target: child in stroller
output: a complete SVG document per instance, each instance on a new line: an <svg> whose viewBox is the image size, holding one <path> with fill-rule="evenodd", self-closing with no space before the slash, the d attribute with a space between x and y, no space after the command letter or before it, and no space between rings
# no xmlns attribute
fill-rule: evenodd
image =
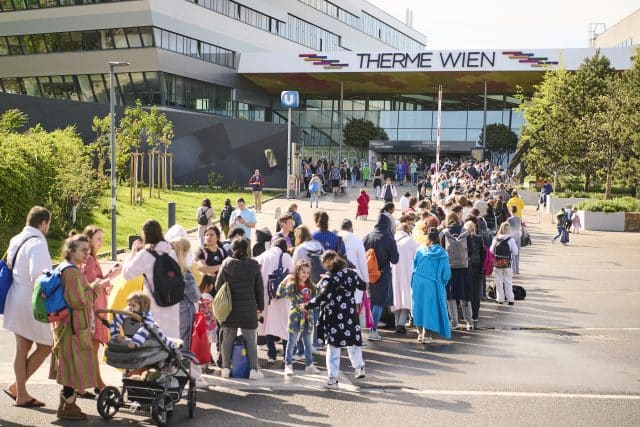
<svg viewBox="0 0 640 427"><path fill-rule="evenodd" d="M98 411L103 418L110 419L123 407L134 411L138 409L150 410L152 419L159 425L166 425L174 411L175 405L183 395L187 395L189 415L192 419L196 403L196 383L190 372L190 366L194 358L192 353L180 350L180 340L174 341L163 334L151 313L149 296L142 292L134 292L127 297L128 311L110 310L96 310L96 314L113 313L113 321L110 326L112 336L105 352L108 365L124 370L121 389L109 386L103 389L98 397ZM100 318L104 323L108 324L107 320ZM188 390L184 390L188 383Z"/></svg>

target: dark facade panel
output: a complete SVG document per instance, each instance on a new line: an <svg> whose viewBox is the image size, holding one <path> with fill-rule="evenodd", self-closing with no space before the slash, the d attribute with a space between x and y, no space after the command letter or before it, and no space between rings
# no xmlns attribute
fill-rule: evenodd
<svg viewBox="0 0 640 427"><path fill-rule="evenodd" d="M206 184L208 175L213 168L224 177L225 183L245 184L254 169L259 168L265 177L267 187L285 188L286 179L285 174L287 129L286 125L237 119L172 110L166 110L165 112L174 125L175 139L169 150L174 153L174 180L176 184ZM29 115L29 127L39 123L48 130L74 125L86 144L92 142L95 136L91 130L91 123L94 116L104 116L108 114L108 105L42 98L0 93L0 113L11 108L17 108ZM266 149L272 149L279 166L270 168L264 153ZM294 142L301 140L301 132L299 127L294 126L292 130L292 138ZM123 109L117 108L116 115L121 117Z"/></svg>

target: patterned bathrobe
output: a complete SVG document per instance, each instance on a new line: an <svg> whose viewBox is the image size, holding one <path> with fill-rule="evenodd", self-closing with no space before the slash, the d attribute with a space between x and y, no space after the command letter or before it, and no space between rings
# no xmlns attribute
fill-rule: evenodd
<svg viewBox="0 0 640 427"><path fill-rule="evenodd" d="M306 305L308 310L319 306L322 308L317 325L318 331L317 335L319 343L325 342L336 347L362 346L361 332L355 298L355 289L366 290L366 285L355 271L346 268L321 280L319 284L321 292Z"/></svg>

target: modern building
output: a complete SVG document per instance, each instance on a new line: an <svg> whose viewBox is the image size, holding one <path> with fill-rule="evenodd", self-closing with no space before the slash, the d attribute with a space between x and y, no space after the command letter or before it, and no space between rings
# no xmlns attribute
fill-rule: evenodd
<svg viewBox="0 0 640 427"><path fill-rule="evenodd" d="M640 46L640 8L634 12L615 24L607 28L605 23L599 24L605 29L601 32L592 34L591 39L591 43L593 47L603 48L608 47L621 47Z"/></svg>
<svg viewBox="0 0 640 427"><path fill-rule="evenodd" d="M280 105L280 91L298 90L302 103L292 116L297 155L354 159L360 154L343 145L341 128L352 118L367 118L386 131L390 141L373 143L370 148L393 161L402 157L434 155L438 85L443 86L441 147L444 155L469 155L472 148L480 146L479 137L484 124L503 123L518 133L522 121L515 92L530 93L548 68L560 66L575 70L595 49L428 51L426 37L363 0L132 0L114 1L80 0L0 0L0 111L17 106L50 129L74 123L87 142L93 138L90 126L93 116L108 113L108 61L129 61L130 66L117 69L117 104L132 105L139 98L145 105L160 105L174 123L176 136L173 146L176 183L205 182L212 167L229 181L244 182L256 167L265 173L268 186L284 187L287 146L286 111ZM631 48L603 49L616 69L630 68Z"/></svg>

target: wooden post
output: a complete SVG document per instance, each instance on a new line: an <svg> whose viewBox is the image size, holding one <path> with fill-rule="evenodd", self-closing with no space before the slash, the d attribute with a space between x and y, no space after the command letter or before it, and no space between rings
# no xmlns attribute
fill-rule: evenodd
<svg viewBox="0 0 640 427"><path fill-rule="evenodd" d="M149 187L150 193L149 197L151 198L153 196L154 178L154 155L152 150L148 152L149 166Z"/></svg>
<svg viewBox="0 0 640 427"><path fill-rule="evenodd" d="M132 152L132 154L130 154L130 204L133 205L135 204L134 197L133 187L135 186L133 185L134 179L134 161L135 157Z"/></svg>
<svg viewBox="0 0 640 427"><path fill-rule="evenodd" d="M162 157L160 152L156 150L158 164L157 167L157 197L161 199L162 181L161 179L162 175Z"/></svg>
<svg viewBox="0 0 640 427"><path fill-rule="evenodd" d="M173 153L170 153L169 156L169 191L172 192L173 190Z"/></svg>

